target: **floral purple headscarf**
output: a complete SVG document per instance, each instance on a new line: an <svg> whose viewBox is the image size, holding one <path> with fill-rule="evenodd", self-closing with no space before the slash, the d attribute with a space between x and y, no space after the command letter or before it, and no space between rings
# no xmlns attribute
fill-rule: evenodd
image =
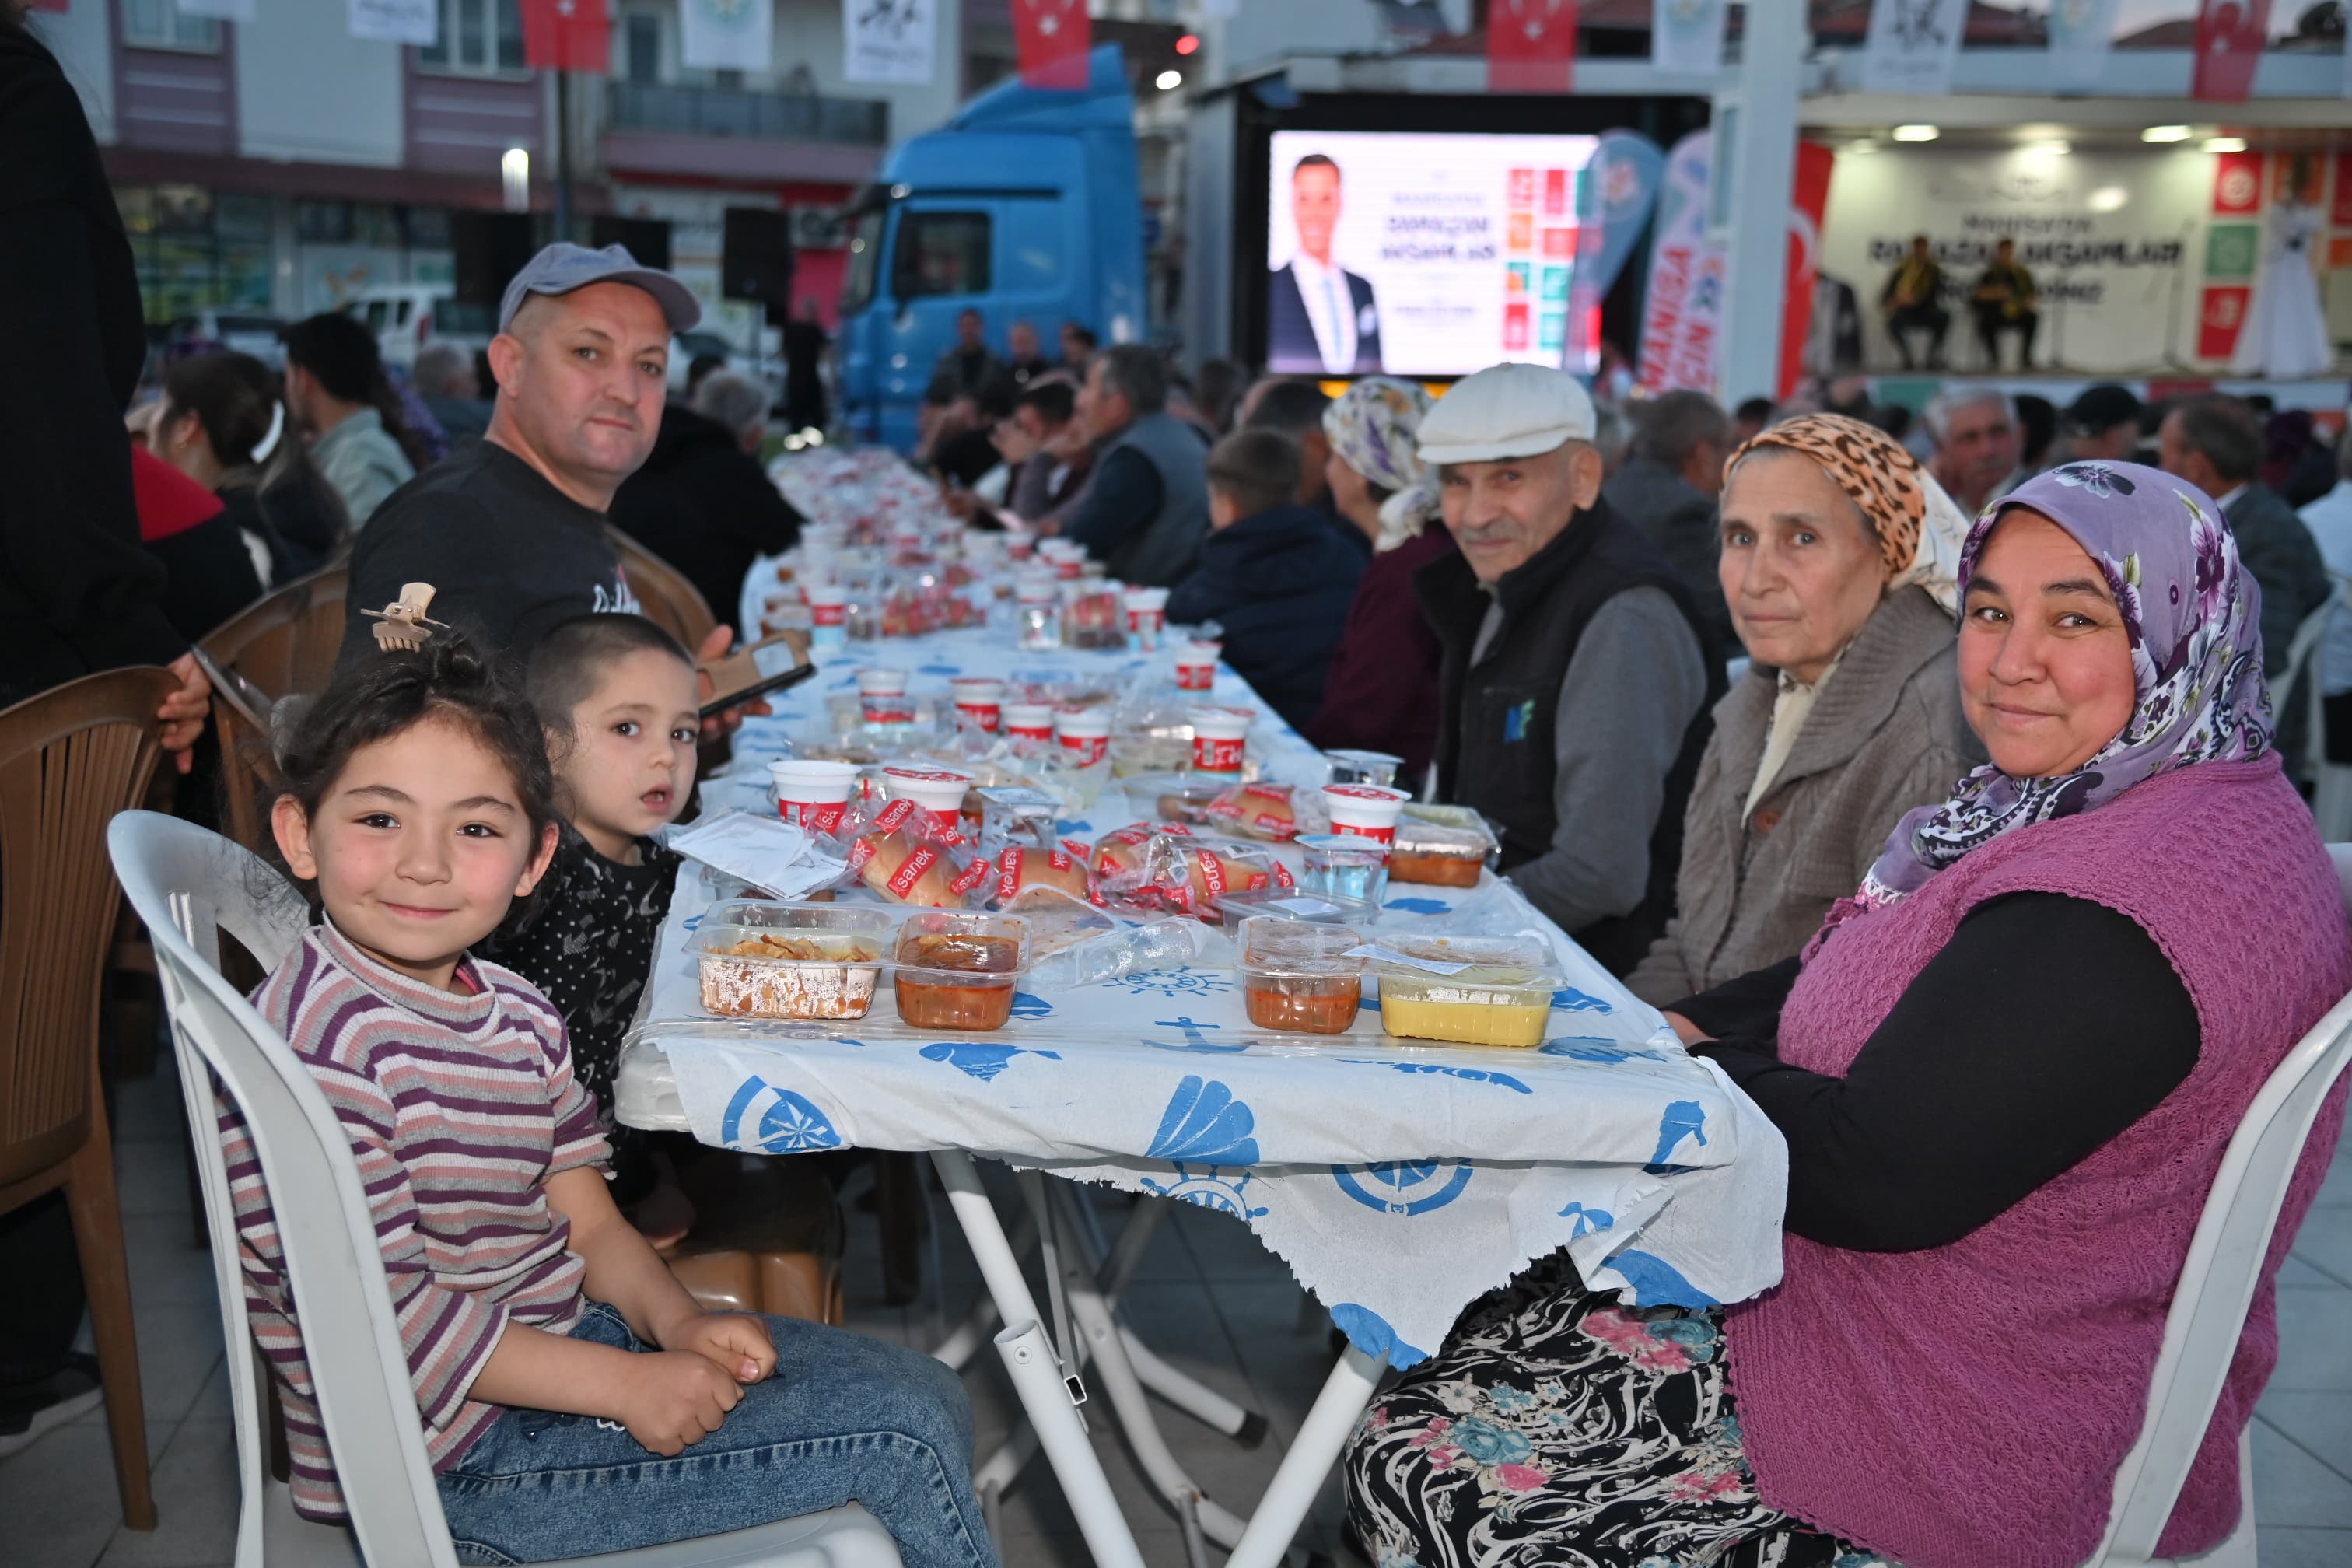
<svg viewBox="0 0 2352 1568"><path fill-rule="evenodd" d="M2002 515L2011 508L2031 508L2060 525L2098 566L2122 614L2134 663L2137 702L2124 730L2077 769L2063 776L2014 778L1987 763L1960 779L1947 802L1912 810L1898 824L1854 898L1833 909L1829 921L1899 900L1976 847L2030 824L2095 809L2150 776L2197 763L2252 761L2272 746L2271 703L2262 668L2259 590L2218 507L2192 484L2137 464L2081 462L2040 474L1980 512L1963 547L1958 574L1963 595L1986 542Z"/></svg>

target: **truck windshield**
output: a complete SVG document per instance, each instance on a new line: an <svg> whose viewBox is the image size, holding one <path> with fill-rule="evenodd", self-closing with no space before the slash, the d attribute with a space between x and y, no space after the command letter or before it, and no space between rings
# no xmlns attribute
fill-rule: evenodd
<svg viewBox="0 0 2352 1568"><path fill-rule="evenodd" d="M875 204L855 213L840 311L845 318L857 315L872 303L876 294L882 238L888 207Z"/></svg>

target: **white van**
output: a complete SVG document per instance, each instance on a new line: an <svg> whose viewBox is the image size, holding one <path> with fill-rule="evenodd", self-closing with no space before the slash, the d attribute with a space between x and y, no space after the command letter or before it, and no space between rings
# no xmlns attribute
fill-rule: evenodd
<svg viewBox="0 0 2352 1568"><path fill-rule="evenodd" d="M405 368L413 365L418 348L430 339L450 340L467 349L484 347L495 331L495 309L458 303L447 283L371 284L341 304L341 311L357 318L375 332L384 363Z"/></svg>

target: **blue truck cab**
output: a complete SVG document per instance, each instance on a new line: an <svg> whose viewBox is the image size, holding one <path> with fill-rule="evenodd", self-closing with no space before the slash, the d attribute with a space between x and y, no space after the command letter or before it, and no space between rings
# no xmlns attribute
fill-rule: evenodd
<svg viewBox="0 0 2352 1568"><path fill-rule="evenodd" d="M1060 324L1072 320L1094 331L1105 344L1143 337L1144 256L1133 104L1119 51L1108 44L1091 51L1085 90L1034 89L1014 77L976 96L945 127L910 139L889 152L878 181L853 203L851 252L842 302L837 391L850 437L908 450L915 444L917 414L939 358L954 341L956 317L968 307L982 313L989 346L1002 357L1012 323L1029 320L1051 355Z"/></svg>

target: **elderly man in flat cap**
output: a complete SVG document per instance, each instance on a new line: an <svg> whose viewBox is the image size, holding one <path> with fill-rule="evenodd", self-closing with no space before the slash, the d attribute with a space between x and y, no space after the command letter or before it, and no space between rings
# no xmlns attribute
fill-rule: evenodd
<svg viewBox="0 0 2352 1568"><path fill-rule="evenodd" d="M1502 839L1502 869L1538 908L1615 974L1631 970L1672 915L1685 806L1725 683L1722 655L1679 574L1643 532L1603 501L1593 403L1576 379L1554 368L1507 363L1465 379L1441 399L1420 426L1420 457L1439 471L1444 519L1461 551L1416 573L1414 591L1443 647L1436 769L1439 799L1480 809Z"/></svg>

